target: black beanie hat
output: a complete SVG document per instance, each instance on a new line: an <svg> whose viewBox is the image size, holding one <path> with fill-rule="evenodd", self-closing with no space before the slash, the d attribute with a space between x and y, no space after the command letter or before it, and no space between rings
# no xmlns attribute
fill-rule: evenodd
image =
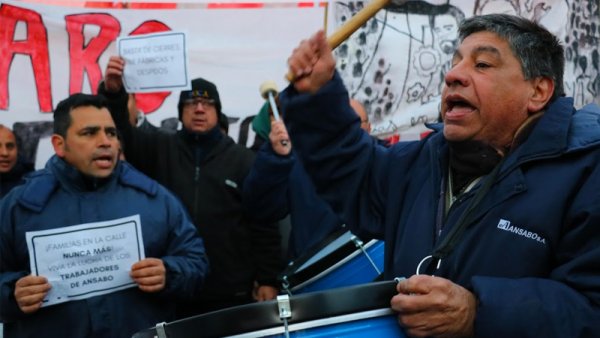
<svg viewBox="0 0 600 338"><path fill-rule="evenodd" d="M215 105L218 116L217 115L218 119L222 114L221 109L221 102L219 96L218 90L214 83L213 83L201 78L197 78L191 81L191 85L192 89L187 91L181 91L178 104L178 116L179 120L181 120L183 109L184 101L191 98L198 97L203 97L207 99L211 99L215 101Z"/></svg>

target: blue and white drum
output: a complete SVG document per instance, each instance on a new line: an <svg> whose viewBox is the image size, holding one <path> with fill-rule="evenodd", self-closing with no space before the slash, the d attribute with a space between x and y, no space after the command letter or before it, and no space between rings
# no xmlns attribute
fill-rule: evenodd
<svg viewBox="0 0 600 338"><path fill-rule="evenodd" d="M334 233L326 238L312 250L290 263L280 276L282 288L292 294L296 294L330 289L347 286L372 282L383 272L384 256L384 242L379 240L372 240L365 243L349 231L344 230Z"/></svg>
<svg viewBox="0 0 600 338"><path fill-rule="evenodd" d="M382 281L323 291L291 296L286 303L276 300L239 306L159 325L155 327L135 334L134 338L151 338L234 337L238 338L263 337L289 337L293 338L304 337L377 337L381 338L392 337L406 337L398 324L396 315L390 308L390 300L396 293L396 281Z"/></svg>

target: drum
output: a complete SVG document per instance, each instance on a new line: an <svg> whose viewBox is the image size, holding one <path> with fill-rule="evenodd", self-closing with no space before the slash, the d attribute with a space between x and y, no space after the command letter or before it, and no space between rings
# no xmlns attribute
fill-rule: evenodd
<svg viewBox="0 0 600 338"><path fill-rule="evenodd" d="M357 337L406 337L397 322L395 313L390 309L390 300L396 293L396 281L383 281L292 296L286 301L276 300L233 307L160 325L150 329L136 333L133 338L167 337L171 338L224 337L248 338L253 337L326 337L330 336Z"/></svg>
<svg viewBox="0 0 600 338"><path fill-rule="evenodd" d="M280 276L282 288L292 294L296 294L329 289L372 282L383 272L384 256L384 241L374 240L364 243L349 231L343 229L325 238L322 242L313 249L289 264Z"/></svg>

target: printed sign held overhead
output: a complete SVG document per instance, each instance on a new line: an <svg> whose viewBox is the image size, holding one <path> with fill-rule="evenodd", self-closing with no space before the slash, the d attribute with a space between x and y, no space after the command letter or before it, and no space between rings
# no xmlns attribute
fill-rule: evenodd
<svg viewBox="0 0 600 338"><path fill-rule="evenodd" d="M150 34L121 37L117 39L118 54L125 60L125 66L123 80L126 91L130 93L166 91L173 90L190 90L190 80L188 76L188 66L186 36L184 32L164 32Z"/></svg>

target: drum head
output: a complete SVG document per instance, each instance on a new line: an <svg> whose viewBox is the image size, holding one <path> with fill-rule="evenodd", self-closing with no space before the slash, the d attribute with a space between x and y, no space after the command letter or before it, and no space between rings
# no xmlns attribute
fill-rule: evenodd
<svg viewBox="0 0 600 338"><path fill-rule="evenodd" d="M301 284L313 278L345 258L359 250L352 239L355 237L351 232L345 229L339 229L328 236L316 246L297 259L289 263L285 270L280 274L279 279L283 285L291 290L296 286Z"/></svg>

